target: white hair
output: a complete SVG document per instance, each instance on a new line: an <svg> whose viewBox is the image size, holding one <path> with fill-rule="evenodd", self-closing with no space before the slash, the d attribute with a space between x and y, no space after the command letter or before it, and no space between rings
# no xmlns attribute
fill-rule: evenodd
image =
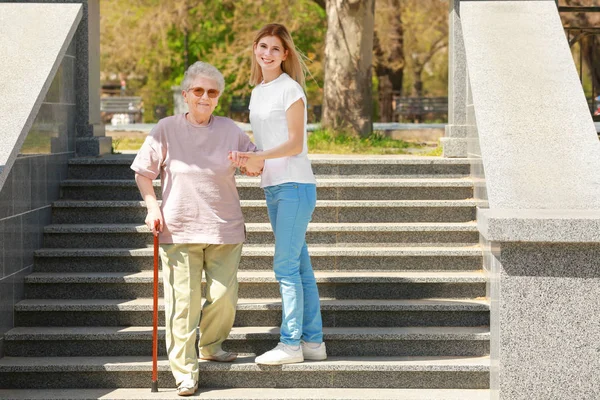
<svg viewBox="0 0 600 400"><path fill-rule="evenodd" d="M189 67L185 73L181 86L182 90L188 90L195 79L200 76L214 80L217 84L218 89L222 93L224 89L225 85L225 81L223 75L217 68L210 64L202 61L197 61Z"/></svg>

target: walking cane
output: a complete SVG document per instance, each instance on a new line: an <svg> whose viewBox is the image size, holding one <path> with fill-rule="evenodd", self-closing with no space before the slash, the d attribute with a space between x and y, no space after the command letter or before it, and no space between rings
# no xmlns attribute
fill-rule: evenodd
<svg viewBox="0 0 600 400"><path fill-rule="evenodd" d="M160 225L160 220L153 221L156 232L154 236L154 267L153 290L153 343L152 378L152 385L151 392L158 392L158 373L157 368L158 346L158 241L158 232Z"/></svg>

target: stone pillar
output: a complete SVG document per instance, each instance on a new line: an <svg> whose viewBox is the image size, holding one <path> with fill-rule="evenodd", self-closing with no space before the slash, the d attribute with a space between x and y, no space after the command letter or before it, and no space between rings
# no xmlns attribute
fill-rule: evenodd
<svg viewBox="0 0 600 400"><path fill-rule="evenodd" d="M180 86L172 86L171 89L173 94L174 106L174 115L182 114L183 113L188 112L188 107L186 103L185 103L182 95L182 91Z"/></svg>
<svg viewBox="0 0 600 400"><path fill-rule="evenodd" d="M97 156L111 153L111 138L105 136L105 131L100 116L100 11L99 0L79 0L83 5L83 17L77 33L77 75L76 86L78 115L77 126L76 150L77 156Z"/></svg>
<svg viewBox="0 0 600 400"><path fill-rule="evenodd" d="M599 399L600 393L600 210L479 210L478 215L478 228L493 250L489 267L490 276L491 324L491 356L490 387L493 400Z"/></svg>
<svg viewBox="0 0 600 400"><path fill-rule="evenodd" d="M468 84L466 56L460 18L460 0L449 0L449 72L448 95L448 124L445 128L445 135L441 140L444 157L467 157L467 96Z"/></svg>

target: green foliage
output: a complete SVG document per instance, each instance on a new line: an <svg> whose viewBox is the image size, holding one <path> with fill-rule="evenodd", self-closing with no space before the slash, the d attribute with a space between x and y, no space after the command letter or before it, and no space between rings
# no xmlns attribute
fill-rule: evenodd
<svg viewBox="0 0 600 400"><path fill-rule="evenodd" d="M153 111L156 105L165 105L171 114L173 110L173 95L170 87L179 84L188 65L198 60L209 62L221 70L225 76L226 87L215 113L226 116L232 96L248 96L252 88L248 85L252 52L252 41L256 31L266 23L276 22L285 24L292 34L297 48L305 55L309 73L306 90L309 105L322 104L324 80L323 64L327 25L327 13L313 0L206 0L199 2L183 0L104 0L100 2L101 12L101 68L103 81L119 80L119 75L127 76L128 94L143 96L145 122L154 122ZM378 0L376 8L376 26L387 61L396 68L404 68L404 95L410 95L415 82L415 70L421 70L424 96L444 96L447 92L447 26L448 0ZM394 42L400 41L399 35L403 35L399 59L390 55ZM373 91L374 121L378 120L379 113L377 92ZM399 19L403 29L397 28Z"/></svg>
<svg viewBox="0 0 600 400"><path fill-rule="evenodd" d="M112 138L111 145L111 154L121 154L121 152L117 150L119 147L121 143L122 139L120 138ZM136 148L139 149L139 148L140 147Z"/></svg>
<svg viewBox="0 0 600 400"><path fill-rule="evenodd" d="M180 83L187 66L199 60L209 62L221 70L226 80L226 89L214 114L226 115L232 96L249 96L250 58L252 54L252 41L256 31L265 24L271 22L284 23L290 30L296 45L308 58L308 66L311 76L307 81L307 96L310 104L321 104L321 90L323 83L322 59L326 28L326 14L313 0L236 0L207 0L200 2L189 2L185 0L113 0L101 2L101 68L105 81L112 75L124 74L129 77L128 88L131 94L143 96L145 112L144 117L146 122L153 122L153 109L157 104L165 105L173 112L173 95L170 87Z"/></svg>
<svg viewBox="0 0 600 400"><path fill-rule="evenodd" d="M403 94L408 95L418 95L415 85L418 81L422 82L422 96L447 96L448 70L448 0L423 1L419 0L403 0L401 14L402 23L404 30L404 51L406 55L406 65L404 71Z"/></svg>

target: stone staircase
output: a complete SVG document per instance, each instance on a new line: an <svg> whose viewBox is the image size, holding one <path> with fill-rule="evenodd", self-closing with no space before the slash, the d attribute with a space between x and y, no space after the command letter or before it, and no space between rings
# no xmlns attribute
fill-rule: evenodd
<svg viewBox="0 0 600 400"><path fill-rule="evenodd" d="M320 292L329 360L276 367L254 365L253 355L270 349L277 343L281 309L278 287L271 269L273 243L263 195L256 178L237 177L248 233L239 273L240 297L234 330L224 347L243 354L235 364L201 362L201 399L481 399L489 397L489 308L476 225L469 166L465 160L416 157L373 157L369 158L315 157L312 165L318 180L318 202L307 237ZM82 398L141 399L176 398L174 382L165 358L164 331L159 328L159 374L160 394L150 394L152 301L152 237L142 222L146 214L129 166L132 156L70 160L68 179L62 183L62 199L53 205L53 224L45 228L44 247L36 252L34 272L26 278L25 300L15 306L15 328L5 336L5 358L0 359L0 398Z"/></svg>

